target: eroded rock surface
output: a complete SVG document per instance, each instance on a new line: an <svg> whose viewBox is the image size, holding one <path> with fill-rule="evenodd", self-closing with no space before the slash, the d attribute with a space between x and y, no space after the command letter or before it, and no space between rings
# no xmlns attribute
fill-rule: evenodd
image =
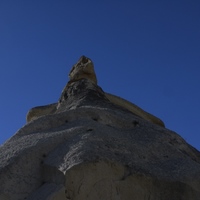
<svg viewBox="0 0 200 200"><path fill-rule="evenodd" d="M53 112L41 116L32 120L19 130L16 134L0 147L0 200L42 200L128 200L132 199L137 200L178 200L198 200L200 196L200 152L188 144L176 133L140 117L126 109L110 102L101 88L93 81L87 78L83 78L69 82L63 91L58 104Z"/></svg>

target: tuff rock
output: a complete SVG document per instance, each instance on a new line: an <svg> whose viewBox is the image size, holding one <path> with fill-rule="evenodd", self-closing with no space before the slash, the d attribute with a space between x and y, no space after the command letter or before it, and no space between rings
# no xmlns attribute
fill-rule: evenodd
<svg viewBox="0 0 200 200"><path fill-rule="evenodd" d="M34 117L11 138L0 147L0 200L113 200L192 200L200 200L200 152L188 144L176 133L166 128L153 123L140 117L126 109L110 102L106 96L104 91L92 80L86 76L81 76L80 78L69 81L63 91L59 101L53 111L41 113Z"/></svg>

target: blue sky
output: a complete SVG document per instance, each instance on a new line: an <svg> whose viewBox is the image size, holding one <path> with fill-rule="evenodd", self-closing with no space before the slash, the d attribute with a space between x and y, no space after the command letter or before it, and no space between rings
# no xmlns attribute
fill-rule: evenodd
<svg viewBox="0 0 200 200"><path fill-rule="evenodd" d="M93 60L99 84L104 91L120 96L136 104L145 110L161 118L165 123L167 128L178 133L191 145L200 150L200 89L200 9L200 0L183 0L153 1L145 0L135 1L129 0L121 1L117 0L103 1L77 1L61 0L57 1L21 0L0 0L0 88L1 92L0 105L0 145L9 138L26 123L25 119L27 113L30 108L55 102L59 99L61 92L68 80L68 72L77 61L81 55L86 55Z"/></svg>

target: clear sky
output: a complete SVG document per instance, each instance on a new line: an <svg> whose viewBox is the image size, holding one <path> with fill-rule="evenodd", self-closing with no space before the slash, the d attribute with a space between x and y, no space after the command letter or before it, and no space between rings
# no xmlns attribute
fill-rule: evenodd
<svg viewBox="0 0 200 200"><path fill-rule="evenodd" d="M77 61L81 55L85 55L92 59L95 65L95 69L98 79L98 83L104 91L120 96L132 102L163 120L167 128L178 133L191 145L200 150L200 41L200 0L144 0L136 1L130 0L84 1L58 0L60 1L44 0L0 0L0 89L1 93L0 104L0 144L16 133L25 123L26 114L30 108L55 102L59 99L61 92L68 80L68 72Z"/></svg>

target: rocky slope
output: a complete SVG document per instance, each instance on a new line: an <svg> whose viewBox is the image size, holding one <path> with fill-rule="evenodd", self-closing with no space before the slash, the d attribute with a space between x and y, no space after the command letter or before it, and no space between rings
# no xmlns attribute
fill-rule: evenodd
<svg viewBox="0 0 200 200"><path fill-rule="evenodd" d="M34 114L29 118L29 122L4 144L0 148L0 200L117 200L189 200L200 200L200 153L195 149L184 141L178 134L163 127L144 119L123 107L116 105L109 101L104 92L95 82L85 75L70 81L64 89L58 103L53 105L54 109L51 106L50 112L45 112L49 109L39 107L34 110Z"/></svg>

